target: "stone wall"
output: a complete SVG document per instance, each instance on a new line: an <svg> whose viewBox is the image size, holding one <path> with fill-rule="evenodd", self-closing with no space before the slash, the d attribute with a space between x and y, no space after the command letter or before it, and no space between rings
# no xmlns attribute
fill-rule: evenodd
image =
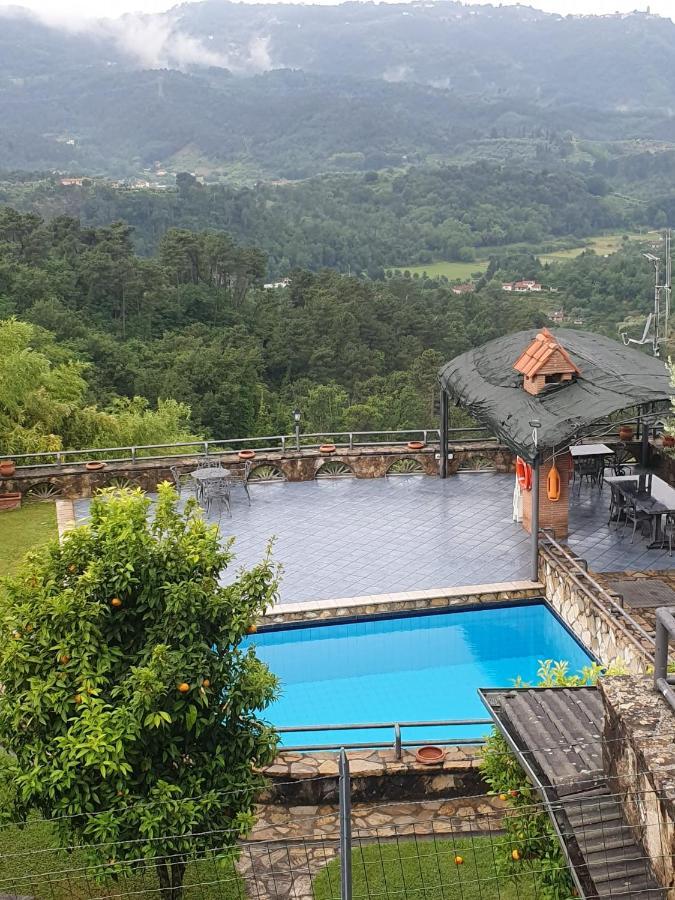
<svg viewBox="0 0 675 900"><path fill-rule="evenodd" d="M653 649L635 639L611 608L604 603L602 594L584 586L566 561L557 559L545 546L540 549L539 560L539 578L544 586L544 594L550 605L581 641L588 648L605 664L620 664L627 672L644 673L652 661Z"/></svg>
<svg viewBox="0 0 675 900"><path fill-rule="evenodd" d="M183 475L195 469L202 460L194 456L176 456L162 459L138 459L134 462L106 462L104 470L88 471L85 464L18 468L14 476L0 480L0 492L19 491L24 495L37 487L50 486L58 496L67 499L87 497L112 483L129 483L153 492L159 483L172 480L171 466L176 467ZM259 466L272 466L283 479L294 482L313 480L326 463L338 462L347 466L356 478L385 477L396 462L409 459L418 467L420 474L438 475L438 446L430 445L420 450L412 450L400 445L370 447L339 448L335 453L328 455L312 450L259 451L252 463L252 470ZM508 449L493 442L473 442L451 445L453 457L449 462L448 474L454 474L461 468L481 468L488 463L499 472L509 472L513 466L513 455ZM241 470L244 465L236 453L225 453L218 456L226 466Z"/></svg>
<svg viewBox="0 0 675 900"><path fill-rule="evenodd" d="M608 776L611 789L621 795L625 814L650 861L659 885L667 889L667 900L675 900L675 746L672 739L675 729L675 714L660 694L654 691L652 678L647 675L604 679L599 683L605 709L603 744L603 764Z"/></svg>

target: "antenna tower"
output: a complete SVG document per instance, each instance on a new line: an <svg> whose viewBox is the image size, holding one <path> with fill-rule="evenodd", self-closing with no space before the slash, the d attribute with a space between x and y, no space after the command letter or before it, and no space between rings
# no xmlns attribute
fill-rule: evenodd
<svg viewBox="0 0 675 900"><path fill-rule="evenodd" d="M669 337L669 325L672 285L671 246L671 229L665 229L663 237L665 260L665 270L663 280L660 278L662 258L651 253L646 253L642 255L654 264L655 271L654 308L647 318L642 338L636 339L627 337L626 333L621 334L624 344L651 345L654 357L659 357L662 344L667 344Z"/></svg>

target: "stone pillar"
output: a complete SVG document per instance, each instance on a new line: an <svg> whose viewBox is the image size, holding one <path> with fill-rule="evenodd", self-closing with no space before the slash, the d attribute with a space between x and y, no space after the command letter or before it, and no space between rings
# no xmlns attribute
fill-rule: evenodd
<svg viewBox="0 0 675 900"><path fill-rule="evenodd" d="M560 475L561 488L560 498L557 502L549 501L547 493L548 476L553 466L553 461L546 453L540 465L539 504L539 528L554 528L556 539L564 539L568 536L569 513L569 495L570 489L569 476L571 461L569 453L556 455L556 466ZM523 528L531 534L532 522L532 507L533 491L523 491Z"/></svg>

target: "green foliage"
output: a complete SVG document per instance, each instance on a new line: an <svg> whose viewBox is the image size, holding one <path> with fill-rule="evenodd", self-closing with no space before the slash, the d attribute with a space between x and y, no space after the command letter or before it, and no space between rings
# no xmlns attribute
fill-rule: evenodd
<svg viewBox="0 0 675 900"><path fill-rule="evenodd" d="M107 492L92 501L90 524L71 531L62 542L32 555L16 577L5 581L0 598L0 680L6 689L0 713L0 743L13 756L5 774L17 789L4 816L20 822L35 812L53 820L63 846L80 846L105 875L124 875L143 861L154 861L164 896L178 898L187 859L206 854L230 860L237 837L249 831L256 797L264 782L257 769L272 761L277 736L257 715L275 698L276 680L252 649L240 648L248 628L276 596L276 573L268 557L252 570L240 572L235 583L222 588L218 581L233 555L219 544L217 527L206 525L191 502L181 514L173 488L162 485L152 519L149 500L138 491Z"/></svg>
<svg viewBox="0 0 675 900"><path fill-rule="evenodd" d="M0 572L6 575L17 569L28 551L54 539L57 533L54 503L24 503L21 509L0 512L0 526L2 530L2 539L0 543Z"/></svg>
<svg viewBox="0 0 675 900"><path fill-rule="evenodd" d="M573 885L566 862L549 816L542 807L540 798L501 734L495 728L486 742L480 767L483 778L490 788L490 793L498 795L509 805L504 820L508 852L497 856L497 865L502 873L515 877L526 871L534 873L539 891L537 895L546 900L568 900L573 894ZM540 660L538 672L538 687L572 687L596 684L600 677L622 674L624 668L619 664L609 668L595 663L585 667L577 674L570 674L568 661ZM520 678L515 683L516 687L527 687ZM512 850L518 850L518 859L514 860Z"/></svg>

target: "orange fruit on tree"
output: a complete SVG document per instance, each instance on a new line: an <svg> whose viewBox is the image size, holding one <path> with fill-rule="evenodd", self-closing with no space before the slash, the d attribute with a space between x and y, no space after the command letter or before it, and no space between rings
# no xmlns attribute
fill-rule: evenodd
<svg viewBox="0 0 675 900"><path fill-rule="evenodd" d="M114 608L118 608L122 606L122 601L120 598L116 597L111 600L111 604Z"/></svg>
<svg viewBox="0 0 675 900"><path fill-rule="evenodd" d="M511 854L513 860L516 861L520 860L520 853L518 849L514 849Z"/></svg>
<svg viewBox="0 0 675 900"><path fill-rule="evenodd" d="M179 692L183 693L187 693L190 689L190 685L187 682L183 682L178 684L177 688Z"/></svg>
<svg viewBox="0 0 675 900"><path fill-rule="evenodd" d="M202 686L205 688L209 688L211 683L209 679L204 679L202 683Z"/></svg>
<svg viewBox="0 0 675 900"><path fill-rule="evenodd" d="M247 632L248 634L252 634L257 632L257 627L254 623L247 628Z"/></svg>
<svg viewBox="0 0 675 900"><path fill-rule="evenodd" d="M499 796L499 800L502 801L506 801L508 798L506 794L502 793Z"/></svg>
<svg viewBox="0 0 675 900"><path fill-rule="evenodd" d="M462 856L458 855L456 855L454 859L455 865L459 865L463 864L464 861Z"/></svg>

